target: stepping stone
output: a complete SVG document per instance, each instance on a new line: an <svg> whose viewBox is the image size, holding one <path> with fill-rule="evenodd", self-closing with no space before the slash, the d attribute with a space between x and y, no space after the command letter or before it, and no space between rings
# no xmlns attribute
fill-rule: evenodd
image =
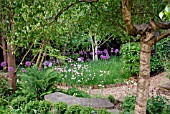
<svg viewBox="0 0 170 114"><path fill-rule="evenodd" d="M65 102L68 104L66 105L71 105L75 104L85 106L89 106L95 108L101 108L112 109L114 108L114 104L110 102L110 101L105 98L84 98L76 97L64 94L65 93L58 92L57 92L47 95L44 96L44 99L53 103L60 102Z"/></svg>
<svg viewBox="0 0 170 114"><path fill-rule="evenodd" d="M122 96L120 97L116 99L114 99L118 102L123 103L123 101L124 101L126 96Z"/></svg>
<svg viewBox="0 0 170 114"><path fill-rule="evenodd" d="M159 87L165 89L170 90L170 81L169 83L165 83L160 85Z"/></svg>

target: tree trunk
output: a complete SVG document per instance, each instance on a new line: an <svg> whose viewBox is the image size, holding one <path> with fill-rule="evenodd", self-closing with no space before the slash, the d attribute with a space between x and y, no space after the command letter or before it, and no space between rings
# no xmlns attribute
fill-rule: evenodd
<svg viewBox="0 0 170 114"><path fill-rule="evenodd" d="M97 52L98 46L97 42L96 35L94 35L94 50L95 58L94 56L95 61L98 61L98 56Z"/></svg>
<svg viewBox="0 0 170 114"><path fill-rule="evenodd" d="M12 44L7 44L8 54L8 76L9 74L11 81L10 79L10 83L13 89L13 94L15 92L16 88L16 84L17 80L16 71L15 72L16 68L16 65L14 51L14 45ZM14 69L9 69L12 67Z"/></svg>
<svg viewBox="0 0 170 114"><path fill-rule="evenodd" d="M138 80L136 101L135 108L135 114L146 114L146 110L147 100L149 96L149 92L150 80L150 64L151 48L152 46L145 42L141 41L140 44L141 48L140 55L140 70Z"/></svg>

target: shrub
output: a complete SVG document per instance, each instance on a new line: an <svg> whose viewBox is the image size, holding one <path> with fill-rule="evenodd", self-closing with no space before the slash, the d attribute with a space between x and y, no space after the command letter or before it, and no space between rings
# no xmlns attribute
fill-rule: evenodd
<svg viewBox="0 0 170 114"><path fill-rule="evenodd" d="M6 76L6 74L0 71L0 98L5 97L3 96L8 96L8 95L10 92L11 88L9 82L9 80Z"/></svg>
<svg viewBox="0 0 170 114"><path fill-rule="evenodd" d="M37 101L31 101L25 105L25 107L23 109L22 113L29 114L50 114L51 108L51 103L47 101L39 101L35 100Z"/></svg>
<svg viewBox="0 0 170 114"><path fill-rule="evenodd" d="M54 107L54 113L60 114L64 114L67 109L67 104L64 102L57 102L59 103L55 103L53 109Z"/></svg>
<svg viewBox="0 0 170 114"><path fill-rule="evenodd" d="M44 95L54 92L56 90L56 86L53 85L57 82L58 78L59 80L60 75L52 69L47 68L41 71L38 70L38 68L28 68L26 73L21 73L19 76L19 82L22 89L21 89L24 94L24 95L28 95L31 94L34 99L35 96L38 100L43 99Z"/></svg>
<svg viewBox="0 0 170 114"><path fill-rule="evenodd" d="M68 107L65 113L66 114L80 114L80 112L82 108L82 106L78 105L72 105Z"/></svg>
<svg viewBox="0 0 170 114"><path fill-rule="evenodd" d="M126 114L128 111L130 114L133 113L135 106L135 96L128 96L126 97L125 98L125 99L122 105L123 110L123 114Z"/></svg>
<svg viewBox="0 0 170 114"><path fill-rule="evenodd" d="M122 58L125 64L124 68L129 68L127 69L131 70L131 74L137 74L139 73L140 59L140 44L137 42L131 42L133 43L129 43L122 45L121 50ZM162 57L161 59L162 50L166 51L165 50L162 46L161 48L161 44L157 44L157 54L153 55L155 54L151 55L151 62L150 60L151 68L151 72L154 73L159 72L162 68L163 70L163 64L161 63Z"/></svg>
<svg viewBox="0 0 170 114"><path fill-rule="evenodd" d="M158 96L157 97L148 99L147 106L147 114L168 114L169 111L170 113L170 105L168 104L168 100L165 99L165 98ZM122 113L125 114L132 114L134 113L135 103L135 97L133 96L129 96L127 97L126 97L122 105L123 111Z"/></svg>
<svg viewBox="0 0 170 114"><path fill-rule="evenodd" d="M12 108L12 109L16 110L21 108L21 106L25 106L28 102L26 97L21 96L17 96L19 97L14 98L11 102L10 104Z"/></svg>
<svg viewBox="0 0 170 114"><path fill-rule="evenodd" d="M147 103L147 113L152 114L168 114L169 111L170 113L170 105L167 104L167 100L164 98L160 96L157 96L157 97L149 99Z"/></svg>
<svg viewBox="0 0 170 114"><path fill-rule="evenodd" d="M110 95L109 94L108 99L109 101L113 103L115 102L115 100L114 96Z"/></svg>

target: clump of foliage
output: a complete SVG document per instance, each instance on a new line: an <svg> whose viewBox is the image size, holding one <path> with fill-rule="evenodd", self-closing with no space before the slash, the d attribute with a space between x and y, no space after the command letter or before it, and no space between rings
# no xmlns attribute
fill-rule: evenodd
<svg viewBox="0 0 170 114"><path fill-rule="evenodd" d="M170 111L170 105L167 104L168 101L164 98L160 96L157 96L157 97L149 99L147 103L147 113L152 114L168 114Z"/></svg>
<svg viewBox="0 0 170 114"><path fill-rule="evenodd" d="M0 71L0 98L5 97L3 96L8 96L9 93L11 89L9 82L9 79L5 73Z"/></svg>
<svg viewBox="0 0 170 114"><path fill-rule="evenodd" d="M108 98L109 101L113 103L115 102L115 99L113 95L109 95Z"/></svg>
<svg viewBox="0 0 170 114"><path fill-rule="evenodd" d="M67 94L77 97L90 98L91 96L83 91L76 88L70 88L69 90L68 88Z"/></svg>
<svg viewBox="0 0 170 114"><path fill-rule="evenodd" d="M52 107L50 102L46 101L41 101L35 100L37 101L31 101L25 105L24 110L23 108L23 113L29 113L34 114L38 113L43 114L49 114L51 110L51 106Z"/></svg>
<svg viewBox="0 0 170 114"><path fill-rule="evenodd" d="M67 104L64 102L57 102L59 103L55 103L53 107L53 112L59 114L64 114L67 109Z"/></svg>
<svg viewBox="0 0 170 114"><path fill-rule="evenodd" d="M109 112L105 109L99 109L97 112L97 114L112 114Z"/></svg>
<svg viewBox="0 0 170 114"><path fill-rule="evenodd" d="M91 107L83 107L80 112L80 114L92 114L97 113L96 109L95 109Z"/></svg>
<svg viewBox="0 0 170 114"><path fill-rule="evenodd" d="M159 96L156 96L158 97L148 99L147 106L147 114L167 114L170 110L170 105L168 103L169 101L163 97ZM122 105L123 111L122 113L125 114L132 114L134 113L135 103L135 96L130 96L126 97Z"/></svg>
<svg viewBox="0 0 170 114"><path fill-rule="evenodd" d="M122 105L123 110L123 114L126 114L128 111L129 114L133 114L134 113L135 103L135 96L128 96L126 97L125 98L125 99Z"/></svg>
<svg viewBox="0 0 170 114"><path fill-rule="evenodd" d="M78 105L72 105L68 107L65 113L66 114L80 114L80 112L82 108L82 106Z"/></svg>
<svg viewBox="0 0 170 114"><path fill-rule="evenodd" d="M12 109L20 111L23 107L24 106L29 102L27 98L23 96L19 96L15 98L10 102L10 107L11 105Z"/></svg>
<svg viewBox="0 0 170 114"><path fill-rule="evenodd" d="M24 95L30 96L28 95L34 95L31 97L35 98L34 97L38 99L38 100L43 99L44 95L54 92L56 90L56 86L53 85L56 84L59 78L60 78L60 74L57 73L57 72L50 68L46 68L46 69L40 71L38 68L34 67L35 68L28 68L26 73L17 74L19 75L19 84L21 88L20 89Z"/></svg>
<svg viewBox="0 0 170 114"><path fill-rule="evenodd" d="M125 64L124 68L127 68L132 71L130 72L133 74L138 74L139 72L139 67L140 61L139 63L140 55L140 44L137 42L130 42L132 43L127 43L123 45L122 44L121 50L122 58ZM163 53L166 52L169 48L164 48L165 46L161 44L163 43L158 43L157 46L157 52L156 54L152 54L151 57L151 62L150 60L151 66L151 71L152 73L156 73L163 69L163 65L161 61L162 61L163 58L160 56L163 56Z"/></svg>

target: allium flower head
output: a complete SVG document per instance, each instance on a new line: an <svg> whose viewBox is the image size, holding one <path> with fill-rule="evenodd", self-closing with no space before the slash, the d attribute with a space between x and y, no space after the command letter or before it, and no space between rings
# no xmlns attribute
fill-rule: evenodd
<svg viewBox="0 0 170 114"><path fill-rule="evenodd" d="M14 71L14 67L8 67L8 71Z"/></svg>
<svg viewBox="0 0 170 114"><path fill-rule="evenodd" d="M25 63L26 66L31 66L31 62L27 61Z"/></svg>
<svg viewBox="0 0 170 114"><path fill-rule="evenodd" d="M97 53L98 55L104 53L102 51L98 50L97 49Z"/></svg>
<svg viewBox="0 0 170 114"><path fill-rule="evenodd" d="M108 50L106 49L105 48L103 52L105 53L108 53Z"/></svg>
<svg viewBox="0 0 170 114"><path fill-rule="evenodd" d="M93 52L90 52L90 55L93 55Z"/></svg>
<svg viewBox="0 0 170 114"><path fill-rule="evenodd" d="M87 51L84 51L84 55L88 54L87 53Z"/></svg>
<svg viewBox="0 0 170 114"><path fill-rule="evenodd" d="M6 62L2 62L1 65L2 67L6 67L7 65L7 63Z"/></svg>
<svg viewBox="0 0 170 114"><path fill-rule="evenodd" d="M120 51L117 49L115 49L115 53L118 53Z"/></svg>
<svg viewBox="0 0 170 114"><path fill-rule="evenodd" d="M52 64L54 63L50 62L49 61L48 67L52 67Z"/></svg>
<svg viewBox="0 0 170 114"><path fill-rule="evenodd" d="M87 61L90 61L89 57L88 59L87 57Z"/></svg>
<svg viewBox="0 0 170 114"><path fill-rule="evenodd" d="M22 69L22 73L26 73L28 71L24 69L23 71Z"/></svg>
<svg viewBox="0 0 170 114"><path fill-rule="evenodd" d="M50 62L46 61L42 64L45 66L49 65L49 63Z"/></svg>
<svg viewBox="0 0 170 114"><path fill-rule="evenodd" d="M78 60L78 61L83 62L84 62L84 58L83 57L79 57Z"/></svg>

